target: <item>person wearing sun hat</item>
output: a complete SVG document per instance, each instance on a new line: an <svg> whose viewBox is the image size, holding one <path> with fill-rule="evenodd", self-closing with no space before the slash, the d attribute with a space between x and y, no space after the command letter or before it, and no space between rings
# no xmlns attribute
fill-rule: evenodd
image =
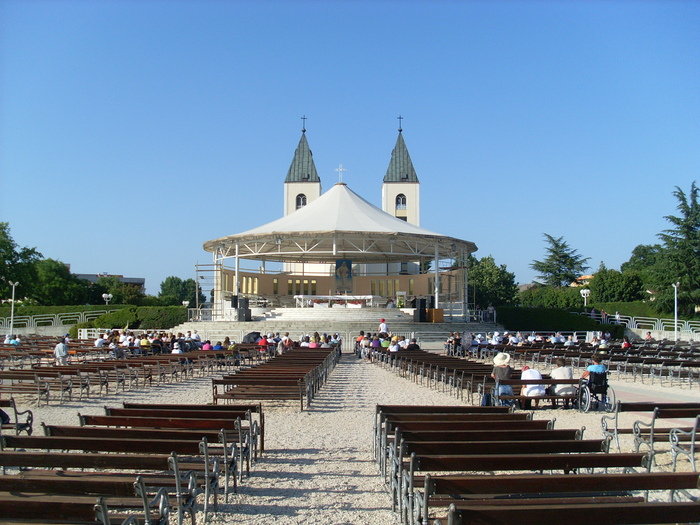
<svg viewBox="0 0 700 525"><path fill-rule="evenodd" d="M500 352L493 358L494 366L491 377L497 381L511 378L513 370L509 365L510 355L507 353ZM498 396L505 395L513 395L512 385L499 385L497 393ZM512 404L512 400L501 401L501 405L505 405L508 406Z"/></svg>

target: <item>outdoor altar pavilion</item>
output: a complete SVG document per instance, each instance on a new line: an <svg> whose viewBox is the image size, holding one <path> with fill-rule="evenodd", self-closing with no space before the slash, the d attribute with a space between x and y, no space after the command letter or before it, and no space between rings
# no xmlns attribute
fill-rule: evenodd
<svg viewBox="0 0 700 525"><path fill-rule="evenodd" d="M477 246L472 242L436 233L409 223L381 210L355 193L344 183L340 182L309 204L282 218L244 232L207 241L202 247L212 253L214 278L213 301L214 315L231 302L231 298L253 297L287 306L304 305L315 299L319 302L341 297L362 297L360 304L368 298L375 303L393 301L399 298L434 297L434 307L439 309L441 302L461 302L466 306L468 294L468 272L466 264L469 255L477 250ZM254 261L253 269L243 269L243 263L249 265ZM272 263L282 268L275 270Z"/></svg>

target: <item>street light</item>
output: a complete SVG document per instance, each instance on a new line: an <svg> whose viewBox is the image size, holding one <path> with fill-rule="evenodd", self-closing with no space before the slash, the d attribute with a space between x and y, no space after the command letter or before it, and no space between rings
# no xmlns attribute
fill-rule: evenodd
<svg viewBox="0 0 700 525"><path fill-rule="evenodd" d="M584 300L584 307L588 306L587 305L587 299L590 295L591 293L590 289L585 288L580 290L580 293Z"/></svg>
<svg viewBox="0 0 700 525"><path fill-rule="evenodd" d="M107 307L109 303L112 300L113 296L114 295L107 293L102 294L102 296L104 300Z"/></svg>
<svg viewBox="0 0 700 525"><path fill-rule="evenodd" d="M14 334L13 326L14 322L14 317L15 295L15 289L18 284L20 283L17 282L7 281L11 286L12 287L11 310L10 333L10 334Z"/></svg>
<svg viewBox="0 0 700 525"><path fill-rule="evenodd" d="M186 300L184 300L183 302L182 300L182 305L186 308L188 307L190 302Z"/></svg>
<svg viewBox="0 0 700 525"><path fill-rule="evenodd" d="M674 288L674 340L678 342L678 288L680 284L679 282L675 283L671 283Z"/></svg>

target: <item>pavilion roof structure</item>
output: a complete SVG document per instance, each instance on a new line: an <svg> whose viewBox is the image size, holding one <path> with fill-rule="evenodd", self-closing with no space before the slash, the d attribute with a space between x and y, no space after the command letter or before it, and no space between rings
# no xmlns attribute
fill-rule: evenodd
<svg viewBox="0 0 700 525"><path fill-rule="evenodd" d="M468 255L478 250L474 243L430 231L397 218L376 207L352 191L343 183L337 183L328 191L304 207L282 218L241 233L204 242L204 249L219 256L283 262L330 263L340 259L350 259L355 263L384 263L451 258Z"/></svg>

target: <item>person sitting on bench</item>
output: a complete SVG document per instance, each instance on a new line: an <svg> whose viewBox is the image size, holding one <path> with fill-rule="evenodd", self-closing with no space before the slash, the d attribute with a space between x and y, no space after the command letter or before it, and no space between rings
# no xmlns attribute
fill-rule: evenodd
<svg viewBox="0 0 700 525"><path fill-rule="evenodd" d="M521 395L529 397L543 396L546 392L544 385L536 384L528 384L522 386ZM542 379L542 375L538 370L530 368L530 367L526 365L522 367L521 379L526 380L533 380ZM524 400L522 409L530 409L531 401L529 400ZM534 399L534 408L539 408L539 399Z"/></svg>
<svg viewBox="0 0 700 525"><path fill-rule="evenodd" d="M566 366L566 360L562 357L557 357L554 362L556 367L550 372L550 377L553 379L573 379L573 372L571 368ZM577 390L576 385L552 385L550 388L550 395L575 395ZM563 408L569 408L569 399L563 399ZM553 399L552 403L553 408L557 406L557 400Z"/></svg>
<svg viewBox="0 0 700 525"><path fill-rule="evenodd" d="M513 369L509 365L510 355L506 353L499 353L493 358L494 366L491 377L497 381L511 379ZM512 385L499 385L497 394L498 396L505 395L513 395ZM506 400L500 403L507 406L513 405L511 400Z"/></svg>

